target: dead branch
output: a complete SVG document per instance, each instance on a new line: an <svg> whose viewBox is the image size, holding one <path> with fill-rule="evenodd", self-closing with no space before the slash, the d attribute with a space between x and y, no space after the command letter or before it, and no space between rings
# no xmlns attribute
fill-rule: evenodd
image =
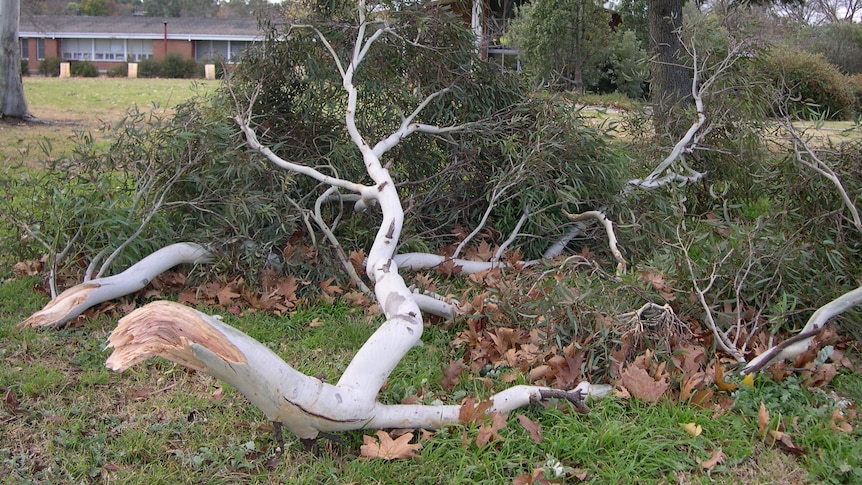
<svg viewBox="0 0 862 485"><path fill-rule="evenodd" d="M858 288L850 291L822 306L812 314L805 326L797 335L772 347L746 364L742 372L744 374L753 373L766 368L779 361L793 358L805 352L809 347L814 338L823 328L830 319L857 305L862 304L862 285Z"/></svg>
<svg viewBox="0 0 862 485"><path fill-rule="evenodd" d="M211 253L202 246L191 243L177 243L156 251L124 271L114 276L99 278L71 287L49 302L45 307L18 324L19 327L28 326L36 327L59 326L78 316L94 305L126 295L142 289L154 278L168 269L181 264L198 264L208 262L211 258Z"/></svg>

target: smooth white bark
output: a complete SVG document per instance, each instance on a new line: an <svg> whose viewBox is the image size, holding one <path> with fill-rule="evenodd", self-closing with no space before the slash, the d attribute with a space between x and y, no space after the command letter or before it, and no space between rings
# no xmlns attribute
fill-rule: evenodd
<svg viewBox="0 0 862 485"><path fill-rule="evenodd" d="M340 383L333 385L303 374L295 370L267 347L215 317L197 311L177 303L162 301L148 304L123 318L109 338L109 348L115 349L105 364L112 370L121 371L155 355L211 375L232 385L261 410L269 420L281 423L301 439L315 438L321 433L373 428L422 428L433 429L458 422L460 405L388 405L367 399L366 392L352 385ZM492 411L508 412L541 400L546 387L521 385L510 388L492 396ZM568 394L580 393L584 396L603 397L611 391L611 386L582 383Z"/></svg>
<svg viewBox="0 0 862 485"><path fill-rule="evenodd" d="M154 278L164 271L180 264L197 264L209 261L211 253L202 246L191 243L177 243L155 251L121 273L112 276L94 279L68 289L52 300L41 310L19 323L19 327L23 326L42 327L63 325L93 306L134 292L143 288Z"/></svg>
<svg viewBox="0 0 862 485"><path fill-rule="evenodd" d="M857 305L862 304L862 286L844 294L819 308L809 319L805 326L798 334L799 339L793 338L789 339L783 343L772 347L746 364L742 372L744 374L752 373L770 366L779 361L793 358L805 352L809 347L815 336L831 318Z"/></svg>

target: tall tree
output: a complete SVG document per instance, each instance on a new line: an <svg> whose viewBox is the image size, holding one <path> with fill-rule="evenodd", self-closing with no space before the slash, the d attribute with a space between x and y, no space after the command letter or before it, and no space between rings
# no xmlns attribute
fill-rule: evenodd
<svg viewBox="0 0 862 485"><path fill-rule="evenodd" d="M684 0L649 0L647 9L650 40L650 52L653 60L652 69L651 97L655 106L654 119L657 135L669 135L676 140L687 127L685 122L678 123L672 113L673 109L690 98L691 82L689 71L679 60L682 47L679 32L683 24L682 20Z"/></svg>
<svg viewBox="0 0 862 485"><path fill-rule="evenodd" d="M512 40L519 48L525 65L531 74L541 79L556 78L561 79L564 88L583 91L585 73L599 61L600 53L604 52L612 33L605 10L593 0L541 0L521 7L515 21L511 24L510 33Z"/></svg>
<svg viewBox="0 0 862 485"><path fill-rule="evenodd" d="M20 11L19 0L0 0L0 93L2 93L2 104L0 104L0 117L28 118L29 114L23 88L23 82L21 77L20 48L18 34Z"/></svg>

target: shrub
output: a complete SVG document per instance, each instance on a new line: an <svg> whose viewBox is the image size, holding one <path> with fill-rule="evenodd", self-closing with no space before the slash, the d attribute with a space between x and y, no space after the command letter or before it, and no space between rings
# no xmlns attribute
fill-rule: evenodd
<svg viewBox="0 0 862 485"><path fill-rule="evenodd" d="M175 53L169 53L166 58L162 61L163 68L162 73L163 76L169 78L189 78L200 77L199 72L199 67L194 59L184 59L181 54Z"/></svg>
<svg viewBox="0 0 862 485"><path fill-rule="evenodd" d="M72 75L78 77L98 77L99 73L98 69L93 63L86 61L79 61L71 63L70 70Z"/></svg>
<svg viewBox="0 0 862 485"><path fill-rule="evenodd" d="M126 77L128 74L128 64L129 63L125 62L106 71L106 75L109 77Z"/></svg>
<svg viewBox="0 0 862 485"><path fill-rule="evenodd" d="M22 59L20 63L20 72L22 76L29 76L30 73L29 68L29 61L24 59Z"/></svg>
<svg viewBox="0 0 862 485"><path fill-rule="evenodd" d="M163 63L155 59L149 58L140 61L138 65L138 73L139 77L150 78L163 77Z"/></svg>
<svg viewBox="0 0 862 485"><path fill-rule="evenodd" d="M833 119L845 118L850 114L855 100L855 96L849 78L840 72L838 68L830 63L821 55L792 49L785 46L776 46L769 50L764 58L764 70L770 81L778 88L787 92L800 101L787 108L792 110L802 107L809 107L818 115Z"/></svg>
<svg viewBox="0 0 862 485"><path fill-rule="evenodd" d="M51 77L58 77L59 75L60 64L61 60L55 57L49 57L44 59L40 63L39 69L38 71L40 75Z"/></svg>

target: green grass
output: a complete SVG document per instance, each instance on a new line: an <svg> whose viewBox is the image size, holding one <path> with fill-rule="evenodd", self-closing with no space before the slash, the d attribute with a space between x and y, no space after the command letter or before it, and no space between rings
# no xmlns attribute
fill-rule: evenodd
<svg viewBox="0 0 862 485"><path fill-rule="evenodd" d="M759 376L754 389L745 388L723 398L734 404L704 409L666 401L651 405L634 400L611 398L592 402L591 414L574 414L568 405L537 406L519 411L542 426L543 440L536 444L513 413L500 433L503 439L480 448L470 441L478 434L476 426L446 428L424 443L418 459L388 462L357 457L364 432L343 433L344 444L322 442L323 456L313 457L289 436L285 455L276 454L270 424L243 396L218 381L156 358L118 374L104 369L106 337L119 315L103 315L71 329L39 331L15 328L15 324L46 301L33 291L34 280L15 279L0 285L0 393L7 397L0 410L0 483L286 483L307 484L330 483L505 484L546 464L550 458L587 475L584 483L787 483L791 481L819 483L853 483L862 474L860 432L838 433L828 427L835 400L826 392L806 390L792 377L781 384ZM225 321L253 335L306 373L322 372L333 381L378 322L343 304L303 307L285 318L252 313L241 318L225 313ZM467 371L451 394L440 389L441 369L456 355L450 345L455 329L427 328L423 347L413 348L391 377L380 399L397 403L406 396L420 394L423 402L435 400L455 402L466 393L486 396L509 385L495 378L491 388ZM757 431L757 408L762 400L775 418L795 423L789 432L806 453L797 457L764 444ZM859 400L862 379L854 373L838 377L834 390ZM728 458L709 472L700 465L719 446ZM687 435L680 423L697 423L704 431L697 437ZM324 325L308 327L315 317Z"/></svg>
<svg viewBox="0 0 862 485"><path fill-rule="evenodd" d="M105 128L120 120L127 110L135 106L144 111L156 109L166 110L198 94L214 90L218 85L218 81L207 81L179 79L72 78L25 77L24 82L25 96L31 113L44 124L5 122L0 122L0 136L5 141L0 147L0 158L6 167L13 163L24 163L32 167L49 156L58 159L71 152L77 132L90 132L99 137L104 136Z"/></svg>

